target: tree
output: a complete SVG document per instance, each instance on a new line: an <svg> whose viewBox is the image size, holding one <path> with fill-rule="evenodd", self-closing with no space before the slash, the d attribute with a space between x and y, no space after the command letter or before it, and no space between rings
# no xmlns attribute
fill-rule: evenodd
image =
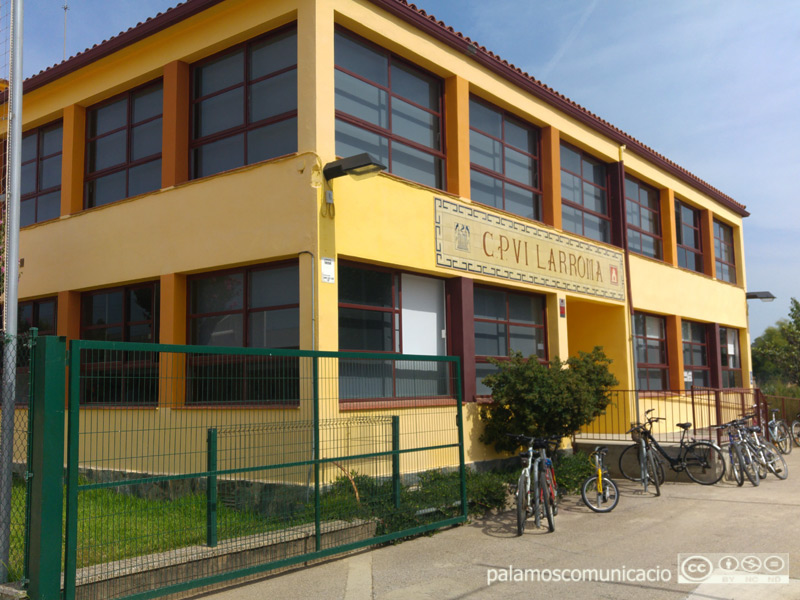
<svg viewBox="0 0 800 600"><path fill-rule="evenodd" d="M535 356L526 359L519 353L514 353L506 360L490 359L500 370L484 378L483 382L492 389L492 403L481 407L479 416L485 427L480 439L483 443L490 444L499 452L516 450L518 443L505 434L524 434L538 437L569 436L602 413L610 401L610 389L619 383L608 368L611 362L599 347L595 347L590 353L582 352L564 362L557 358L552 359L549 367L541 364Z"/></svg>
<svg viewBox="0 0 800 600"><path fill-rule="evenodd" d="M774 327L769 327L752 345L754 373L758 382L762 386L769 383L782 383L800 387L800 302L791 297L789 318L779 320Z"/></svg>

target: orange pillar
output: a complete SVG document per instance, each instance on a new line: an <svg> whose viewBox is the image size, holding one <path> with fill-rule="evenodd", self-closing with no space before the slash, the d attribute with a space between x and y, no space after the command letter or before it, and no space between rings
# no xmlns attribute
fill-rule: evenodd
<svg viewBox="0 0 800 600"><path fill-rule="evenodd" d="M669 366L669 385L672 390L680 390L684 389L684 385L683 373L684 369L682 335L682 322L681 317L674 315L668 315L666 318L666 327L667 347Z"/></svg>
<svg viewBox="0 0 800 600"><path fill-rule="evenodd" d="M670 189L660 189L661 226L663 251L663 260L667 263L676 266L678 265L677 256L677 249L676 226L674 202L674 191Z"/></svg>
<svg viewBox="0 0 800 600"><path fill-rule="evenodd" d="M167 188L189 180L189 154L190 68L188 64L181 61L174 61L164 66L163 81L162 158L162 188Z"/></svg>
<svg viewBox="0 0 800 600"><path fill-rule="evenodd" d="M716 277L715 262L714 237L713 222L713 213L706 208L701 211L701 231L704 267L704 273L711 277Z"/></svg>
<svg viewBox="0 0 800 600"><path fill-rule="evenodd" d="M163 344L185 344L187 338L186 333L187 287L185 275L177 274L161 275L160 282L160 315L159 342ZM180 353L162 352L159 359L159 406L164 407L180 406L185 404L186 376L186 354Z"/></svg>
<svg viewBox="0 0 800 600"><path fill-rule="evenodd" d="M57 307L57 335L66 337L69 340L76 339L80 339L80 326L81 322L80 304L81 296L80 292L70 291L62 291L58 292Z"/></svg>
<svg viewBox="0 0 800 600"><path fill-rule="evenodd" d="M559 131L551 126L542 129L541 148L541 166L543 198L543 222L560 230L562 227L561 179L560 174L560 140Z"/></svg>
<svg viewBox="0 0 800 600"><path fill-rule="evenodd" d="M469 115L469 84L467 80L457 76L451 76L445 80L445 102L446 162L447 191L455 195L466 198L470 198L470 176Z"/></svg>
<svg viewBox="0 0 800 600"><path fill-rule="evenodd" d="M82 211L84 207L83 190L85 159L86 111L84 107L77 105L71 105L64 108L63 115L63 124L61 210L61 216L73 214Z"/></svg>

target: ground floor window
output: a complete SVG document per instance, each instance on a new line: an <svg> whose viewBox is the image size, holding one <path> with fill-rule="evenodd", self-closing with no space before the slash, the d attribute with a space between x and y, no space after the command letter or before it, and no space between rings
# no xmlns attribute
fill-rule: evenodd
<svg viewBox="0 0 800 600"><path fill-rule="evenodd" d="M669 370L666 333L666 318L642 313L635 313L634 318L636 347L637 376L638 390L666 390L669 386Z"/></svg>
<svg viewBox="0 0 800 600"><path fill-rule="evenodd" d="M719 327L720 337L721 367L721 383L723 388L741 388L743 384L740 353L739 336L739 330L731 328Z"/></svg>
<svg viewBox="0 0 800 600"><path fill-rule="evenodd" d="M542 361L547 361L545 317L545 296L529 294L488 287L474 286L474 317L476 364L476 392L478 396L491 394L491 390L482 383L483 378L498 369L487 360L491 357L506 357L512 352L520 352L527 357L533 356Z"/></svg>
<svg viewBox="0 0 800 600"><path fill-rule="evenodd" d="M682 325L682 337L684 361L684 380L686 389L693 387L711 387L710 372L710 365L708 357L708 349L707 328L706 324L683 320Z"/></svg>

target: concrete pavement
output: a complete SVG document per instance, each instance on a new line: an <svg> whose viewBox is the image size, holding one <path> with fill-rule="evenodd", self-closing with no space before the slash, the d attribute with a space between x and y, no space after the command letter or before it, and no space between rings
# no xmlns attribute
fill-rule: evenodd
<svg viewBox="0 0 800 600"><path fill-rule="evenodd" d="M556 531L534 530L532 520L523 537L517 537L513 510L472 520L469 524L394 545L374 549L214 592L193 596L210 600L293 599L376 600L504 598L579 598L681 600L786 600L800 598L800 536L796 533L800 516L800 447L787 457L790 474L785 482L771 475L756 488L747 483L741 489L726 480L712 487L688 483L665 483L661 497L643 494L636 483L618 480L622 497L612 514L595 514L583 505L579 497L566 497L556 520ZM762 559L777 554L788 554L789 584L678 583L678 553L693 555L717 554L714 563L724 554L739 560L749 555ZM574 579L591 576L591 569L607 581L553 581L554 577ZM703 572L683 570L698 580ZM702 567L704 559L691 559Z"/></svg>

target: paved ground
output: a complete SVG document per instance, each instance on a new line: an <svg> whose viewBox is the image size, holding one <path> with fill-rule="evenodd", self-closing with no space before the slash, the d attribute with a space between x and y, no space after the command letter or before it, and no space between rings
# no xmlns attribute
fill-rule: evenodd
<svg viewBox="0 0 800 600"><path fill-rule="evenodd" d="M756 488L747 483L741 489L726 481L711 487L687 483L666 483L660 497L644 496L633 482L620 482L621 496L618 507L610 514L594 514L574 496L564 500L553 533L531 529L517 538L513 511L473 520L469 524L392 546L383 547L208 594L195 596L199 600L301 599L390 600L443 599L570 598L684 600L786 600L800 598L800 447L787 457L791 475L782 482L771 475ZM789 555L789 584L678 584L678 554L718 553L713 562L718 564L723 554L739 559L748 554L761 558L780 553ZM607 582L529 581L538 575L528 570L528 581L499 581L504 577L526 577L525 569L550 570L596 569L603 575L606 569L622 569L635 580ZM685 565L704 565L703 559L694 559ZM636 581L636 577L649 577L651 581Z"/></svg>

